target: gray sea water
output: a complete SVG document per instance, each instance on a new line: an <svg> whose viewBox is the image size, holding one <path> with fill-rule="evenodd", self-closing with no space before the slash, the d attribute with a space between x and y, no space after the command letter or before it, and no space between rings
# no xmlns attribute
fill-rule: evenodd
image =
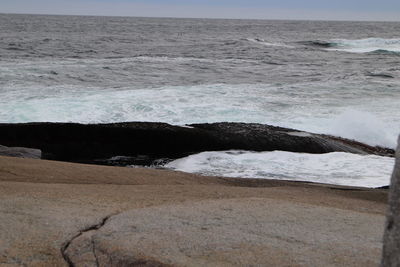
<svg viewBox="0 0 400 267"><path fill-rule="evenodd" d="M188 123L226 121L257 122L346 137L374 145L394 147L400 128L400 22L349 22L238 20L99 17L11 15L0 14L0 122L60 121L78 122L159 121L182 125ZM261 170L257 177L266 177L272 173ZM243 164L238 167L241 171L249 165ZM388 180L388 170L384 179ZM386 170L391 168L389 161Z"/></svg>

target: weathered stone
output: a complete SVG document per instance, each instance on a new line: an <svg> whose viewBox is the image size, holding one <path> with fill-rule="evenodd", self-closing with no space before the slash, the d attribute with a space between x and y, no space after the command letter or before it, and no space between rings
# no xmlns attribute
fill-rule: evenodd
<svg viewBox="0 0 400 267"><path fill-rule="evenodd" d="M78 164L54 161L0 157L0 266L88 266L161 266L168 264L177 266L216 266L377 266L380 262L387 196L387 190L318 185L308 183L254 179L206 177L183 173L142 168L123 168Z"/></svg>
<svg viewBox="0 0 400 267"><path fill-rule="evenodd" d="M8 147L0 145L0 155L3 156L15 157L24 158L29 158L40 159L42 154L41 150L37 149L21 147Z"/></svg>
<svg viewBox="0 0 400 267"><path fill-rule="evenodd" d="M71 241L66 254L74 266L136 266L139 262L146 266L322 266L373 266L378 264L381 244L381 231L372 227L384 225L383 216L357 213L337 208L311 206L301 203L292 203L285 201L268 200L260 198L249 198L237 200L216 200L193 203L132 210L110 217L107 222L95 231L86 232L84 237L79 237Z"/></svg>
<svg viewBox="0 0 400 267"><path fill-rule="evenodd" d="M396 267L400 266L400 136L399 138L399 144L396 155L396 161L391 181L389 196L389 208L388 212L384 238L384 246L383 251L382 266L387 267Z"/></svg>

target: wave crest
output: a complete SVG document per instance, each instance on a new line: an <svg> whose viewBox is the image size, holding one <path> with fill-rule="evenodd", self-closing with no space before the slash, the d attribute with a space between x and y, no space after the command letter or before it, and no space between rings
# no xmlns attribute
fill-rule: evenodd
<svg viewBox="0 0 400 267"><path fill-rule="evenodd" d="M368 38L364 39L335 39L328 41L306 41L300 43L307 45L320 47L325 48L328 50L349 52L356 53L375 53L396 54L400 53L400 39L398 38L389 39L379 38Z"/></svg>
<svg viewBox="0 0 400 267"><path fill-rule="evenodd" d="M277 47L293 48L293 46L288 45L281 43L279 43L269 42L263 39L259 38L246 38L245 40L249 42L250 42L262 45L264 46Z"/></svg>

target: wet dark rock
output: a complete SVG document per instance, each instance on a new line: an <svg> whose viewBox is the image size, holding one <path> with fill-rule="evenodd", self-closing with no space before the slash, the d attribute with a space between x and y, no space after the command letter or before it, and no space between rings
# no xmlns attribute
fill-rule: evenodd
<svg viewBox="0 0 400 267"><path fill-rule="evenodd" d="M116 166L131 166L129 165L136 166L134 165L141 166L150 166L155 168L160 167L173 160L175 160L174 159L153 157L148 155L137 155L135 156L116 156L106 159L96 159L95 158L94 163L101 165ZM91 163L91 161L88 162Z"/></svg>
<svg viewBox="0 0 400 267"><path fill-rule="evenodd" d="M210 134L217 135L221 138L223 142L230 143L230 145L236 149L252 150L257 151L269 151L278 150L294 152L313 153L346 152L360 154L374 154L384 156L394 156L394 150L386 148L370 146L356 141L333 136L317 134L286 128L252 123L248 124L244 123L224 123L200 124L189 125L198 129L210 131Z"/></svg>
<svg viewBox="0 0 400 267"><path fill-rule="evenodd" d="M41 150L37 149L22 147L8 147L0 145L0 156L18 157L21 158L29 158L40 159L41 157Z"/></svg>
<svg viewBox="0 0 400 267"><path fill-rule="evenodd" d="M374 154L388 156L393 156L394 151L389 149L374 147L350 140L324 135L314 134L285 128L259 124L231 123L196 124L185 126L175 126L164 123L144 122L128 122L124 123L102 124L52 123L0 124L0 143L9 146L35 147L41 149L43 153L43 158L47 159L112 165L133 165L150 165L159 158L174 159L205 151L212 151L236 149L258 151L270 151L277 150L308 153L326 153L338 151L363 154Z"/></svg>
<svg viewBox="0 0 400 267"><path fill-rule="evenodd" d="M215 150L219 150L229 148L215 141L214 138L204 131L187 128L160 123L133 122L133 123L99 124L93 124L89 125L70 123L38 123L16 124L0 124L0 143L10 146L16 146L39 147L43 152L43 158L47 159L80 162L93 163L97 160L109 159L116 156L133 157L140 155L146 155L150 158L177 158L201 151L205 148Z"/></svg>
<svg viewBox="0 0 400 267"><path fill-rule="evenodd" d="M368 76L372 77L387 78L396 78L392 75L387 73L381 73L369 72L365 75Z"/></svg>
<svg viewBox="0 0 400 267"><path fill-rule="evenodd" d="M390 186L388 185L386 186L377 187L376 189L383 189L387 190L390 189Z"/></svg>

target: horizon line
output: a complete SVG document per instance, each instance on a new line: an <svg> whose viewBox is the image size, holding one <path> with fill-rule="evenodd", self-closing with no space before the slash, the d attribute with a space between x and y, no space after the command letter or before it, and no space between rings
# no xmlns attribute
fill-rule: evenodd
<svg viewBox="0 0 400 267"><path fill-rule="evenodd" d="M65 14L55 13L51 14L45 13L28 13L20 12L22 13L8 12L0 12L0 15L20 15L43 16L66 16L89 17L108 17L113 18L111 17L120 18L145 18L156 19L154 18L163 19L198 19L221 20L237 20L270 21L312 21L319 22L317 21L332 22L367 22L390 23L399 23L400 19L398 20L368 20L360 19L356 20L338 19L331 19L327 20L321 19L312 19L314 18L306 19L284 18L275 19L261 18L243 18L221 17L185 17L163 16L146 16L124 15L116 15L86 14Z"/></svg>

